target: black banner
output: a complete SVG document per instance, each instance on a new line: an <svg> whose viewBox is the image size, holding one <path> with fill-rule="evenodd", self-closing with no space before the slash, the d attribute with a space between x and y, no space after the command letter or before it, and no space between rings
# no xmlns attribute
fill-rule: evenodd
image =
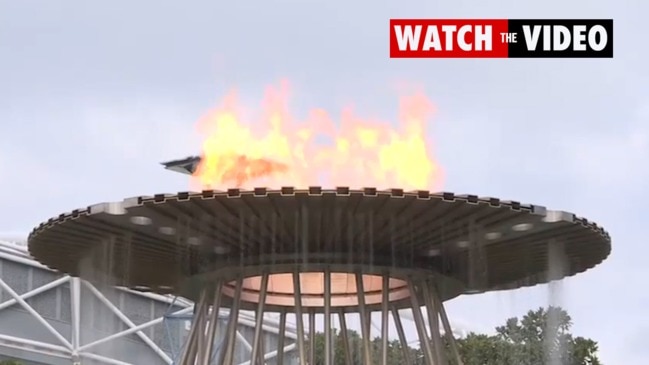
<svg viewBox="0 0 649 365"><path fill-rule="evenodd" d="M546 20L540 19L508 19L508 33L503 40L508 44L508 58L613 58L613 19L550 19Z"/></svg>

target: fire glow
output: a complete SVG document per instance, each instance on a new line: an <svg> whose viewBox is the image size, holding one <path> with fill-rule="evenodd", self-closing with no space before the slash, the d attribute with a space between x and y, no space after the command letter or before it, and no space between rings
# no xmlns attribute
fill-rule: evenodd
<svg viewBox="0 0 649 365"><path fill-rule="evenodd" d="M217 108L211 111L199 121L199 130L203 138L201 161L192 178L192 188L222 190L233 188L250 189L256 187L279 188L283 186L346 186L357 188L371 186L384 189L392 188L432 190L441 187L441 171L432 154L430 141L428 141L426 128L434 109L432 103L421 93L401 97L399 101L399 114L397 124L360 118L349 109L344 109L337 120L321 109L312 109L304 120L298 120L289 112L287 87L284 83L281 87L268 88L261 107L256 115L241 107L234 92L229 93Z"/></svg>

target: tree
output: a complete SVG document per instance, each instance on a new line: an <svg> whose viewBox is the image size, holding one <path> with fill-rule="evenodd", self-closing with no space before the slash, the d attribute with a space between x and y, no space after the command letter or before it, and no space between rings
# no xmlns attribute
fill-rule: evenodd
<svg viewBox="0 0 649 365"><path fill-rule="evenodd" d="M513 346L504 341L497 336L492 336L481 334L469 333L466 338L457 339L460 355L463 360L465 365L479 365L494 364L503 365L512 363Z"/></svg>
<svg viewBox="0 0 649 365"><path fill-rule="evenodd" d="M359 333L353 330L348 330L347 332L351 361L355 365L361 365L363 357L362 339ZM334 329L332 335L332 343L334 350L334 365L346 365L343 337L341 332ZM388 342L388 364L399 364L403 363L403 350L399 340L393 340ZM325 346L325 337L323 333L317 332L315 339L315 364L319 365L324 364ZM382 344L380 338L376 337L370 344L373 363L380 364L382 349ZM408 348L413 359L415 358L417 349Z"/></svg>
<svg viewBox="0 0 649 365"><path fill-rule="evenodd" d="M574 338L569 331L572 325L572 320L566 311L558 307L549 307L548 309L540 308L535 311L530 310L520 321L516 318L509 318L505 325L496 328L497 338L502 341L507 348L508 361L501 364L534 365L602 365L596 354L598 349L597 342L580 337Z"/></svg>
<svg viewBox="0 0 649 365"><path fill-rule="evenodd" d="M491 335L471 333L464 338L457 339L460 355L465 365L602 365L597 356L598 346L596 341L581 337L573 337L569 331L572 325L571 318L565 310L557 307L548 307L529 312L521 318L509 318L504 326L496 327L496 335ZM359 333L349 330L348 335L353 365L362 365L362 342ZM393 340L389 342L388 363L392 365L404 364L403 350L399 341ZM335 365L345 365L342 334L335 330L332 335L335 352ZM324 334L317 332L315 340L315 365L324 364ZM381 348L381 341L376 337L371 343L371 353L375 364L380 364ZM408 347L414 365L423 365L423 355L421 349Z"/></svg>

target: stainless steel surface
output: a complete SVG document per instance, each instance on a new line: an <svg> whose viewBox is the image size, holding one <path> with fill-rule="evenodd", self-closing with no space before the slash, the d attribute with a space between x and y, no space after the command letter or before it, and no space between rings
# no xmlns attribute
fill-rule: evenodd
<svg viewBox="0 0 649 365"><path fill-rule="evenodd" d="M401 319L398 311L396 307L392 307L391 311L392 313L392 317L394 321L400 343L403 353L405 365L411 365L412 361L410 351L408 351L408 342L406 338L405 333Z"/></svg>
<svg viewBox="0 0 649 365"><path fill-rule="evenodd" d="M368 322L368 316L363 293L364 293L363 280L361 273L356 273L357 290L359 314L360 318L361 326L362 344L364 364L367 365L372 365L371 353L370 334L370 325Z"/></svg>
<svg viewBox="0 0 649 365"><path fill-rule="evenodd" d="M315 316L325 316L325 365L335 363L331 315L338 312L345 360L351 365L352 357L345 314L360 317L360 341L363 364L373 365L371 325L372 313L380 313L381 324L379 364L388 364L387 344L389 315L393 317L400 342L405 345L406 340L398 309L411 309L427 365L448 365L448 360L439 320L448 335L452 332L442 302L462 294L507 289L542 283L588 270L606 258L612 249L609 235L602 228L573 214L515 202L448 193L361 190L342 188L327 190L314 187L307 189L209 191L133 198L119 203L103 203L65 214L36 227L29 237L29 250L41 263L72 275L80 275L80 263L96 268L84 277L89 280L103 280L142 291L181 295L196 300L195 317L180 365L206 365L211 362L216 324L212 314L220 308L230 308L230 316L217 364L233 365L235 360L235 342L241 338L235 323L240 311L255 311L256 327L252 344L244 343L251 354L251 364L263 364L262 318L269 312L280 312L280 327L285 327L287 312L296 315L296 344L300 365L315 363ZM561 244L565 271L548 272L549 242ZM447 338L455 363L460 357L453 339ZM284 334L280 334L278 348L283 360ZM406 364L413 363L409 353L403 353ZM304 315L308 317L308 333L305 329ZM425 320L421 308L428 312Z"/></svg>
<svg viewBox="0 0 649 365"><path fill-rule="evenodd" d="M317 332L315 324L315 311L311 309L308 314L309 322L309 357L308 364L315 364L315 351L316 353L315 344L316 332Z"/></svg>
<svg viewBox="0 0 649 365"><path fill-rule="evenodd" d="M426 328L421 311L422 307L418 299L418 295L412 295L410 298L412 302L413 313L413 317L415 322L415 326L419 337L419 342L420 346L423 350L424 355L427 364L436 364L435 358L431 344L429 340L426 332ZM409 285L415 292L418 289L414 281L410 281Z"/></svg>
<svg viewBox="0 0 649 365"><path fill-rule="evenodd" d="M382 342L381 347L382 350L381 355L381 365L388 365L388 352L389 330L389 295L388 297L389 289L389 277L387 274L382 277L383 287L383 297L381 311L381 338Z"/></svg>
<svg viewBox="0 0 649 365"><path fill-rule="evenodd" d="M324 365L333 365L332 358L333 355L332 340L331 306L332 286L332 274L329 270L325 270L324 275L324 328L325 344Z"/></svg>
<svg viewBox="0 0 649 365"><path fill-rule="evenodd" d="M303 316L301 296L301 292L300 277L297 271L292 274L293 276L294 289L295 307L294 311L296 318L296 326L298 337L297 341L298 345L298 353L300 365L306 365L306 359L305 342L304 344L305 336Z"/></svg>
<svg viewBox="0 0 649 365"><path fill-rule="evenodd" d="M352 365L353 363L352 359L348 334L348 330L346 318L344 311L339 311L339 318L341 334L343 342L343 350L345 358L346 365Z"/></svg>
<svg viewBox="0 0 649 365"><path fill-rule="evenodd" d="M269 280L269 276L267 273L263 273L261 277L260 289L260 299L258 303L258 307L256 313L256 325L255 332L252 345L251 358L253 362L257 362L260 351L261 335L263 330L262 328L262 324L264 313L264 306L266 302L265 299L267 292Z"/></svg>
<svg viewBox="0 0 649 365"><path fill-rule="evenodd" d="M234 357L235 343L235 339L237 330L236 325L236 319L238 315L239 311L240 296L242 291L242 280L240 279L236 281L236 286L233 303L230 314L228 331L226 335L226 341L224 345L226 346L223 352L222 360L217 363L227 365L233 365Z"/></svg>
<svg viewBox="0 0 649 365"><path fill-rule="evenodd" d="M186 292L187 281L198 275L242 274L233 272L231 268L248 272L244 277L259 276L254 267L270 266L273 274L290 274L295 265L303 266L332 265L332 270L344 273L349 264L392 268L396 271L407 269L435 271L462 285L454 288L440 286L442 301L461 294L528 286L554 279L547 275L548 239L555 238L566 246L567 277L592 267L607 257L611 249L609 234L593 223L565 212L547 211L543 207L499 200L441 193L363 190L313 188L303 190L287 189L271 191L266 190L190 193L133 198L120 203L100 204L61 215L37 227L29 236L29 250L36 259L52 268L78 277L80 260L93 261L95 267L102 268L120 285L163 294L176 293L195 298L198 292ZM471 283L472 256L480 257L486 272L483 282ZM473 238L479 245L467 246L470 222L479 225L484 237ZM375 295L366 297L367 304L381 302L381 293L378 289ZM307 298L310 290L322 293L322 285L304 285ZM320 295L319 299L306 299L304 305L324 306ZM311 278L304 278L304 282L321 282L321 272ZM273 295L270 289L268 300L282 302L281 295ZM254 299L251 305L244 299L244 308L255 310ZM347 285L332 283L334 292ZM243 298L257 295L244 289ZM274 276L272 281L287 282L280 276ZM522 224L529 224L530 230L519 230ZM101 245L111 249L97 251ZM255 281L246 279L247 287ZM344 283L345 277L334 279Z"/></svg>
<svg viewBox="0 0 649 365"><path fill-rule="evenodd" d="M283 351L285 340L286 321L287 317L287 312L283 310L280 314L279 324L278 343L278 349L277 364L283 364L284 356L284 351Z"/></svg>

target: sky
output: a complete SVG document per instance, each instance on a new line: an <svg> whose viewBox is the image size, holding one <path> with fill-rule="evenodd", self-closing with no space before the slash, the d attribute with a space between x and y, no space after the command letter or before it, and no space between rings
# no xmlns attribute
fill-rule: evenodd
<svg viewBox="0 0 649 365"><path fill-rule="evenodd" d="M256 100L267 86L286 78L291 81L295 111L321 106L334 113L352 102L362 114L390 117L397 108L396 84L406 82L421 85L438 109L429 127L434 153L445 172L444 190L517 200L576 213L602 224L613 237L613 254L597 268L562 282L559 301L573 317L573 333L599 341L601 359L607 364L645 364L649 358L649 317L646 312L649 302L643 279L649 277L645 226L649 173L649 77L644 21L649 5L638 0L603 1L596 0L524 2L512 0L456 1L450 2L341 0L220 2L216 1L162 1L0 0L0 231L5 235L26 235L32 227L54 215L94 203L156 193L188 190L188 177L163 170L157 163L198 153L201 143L194 124L229 88L236 87L244 99ZM550 59L457 59L389 60L388 55L388 18L613 18L615 22L615 59L570 60ZM484 332L549 301L547 285L522 290L457 298L446 304L452 319Z"/></svg>

